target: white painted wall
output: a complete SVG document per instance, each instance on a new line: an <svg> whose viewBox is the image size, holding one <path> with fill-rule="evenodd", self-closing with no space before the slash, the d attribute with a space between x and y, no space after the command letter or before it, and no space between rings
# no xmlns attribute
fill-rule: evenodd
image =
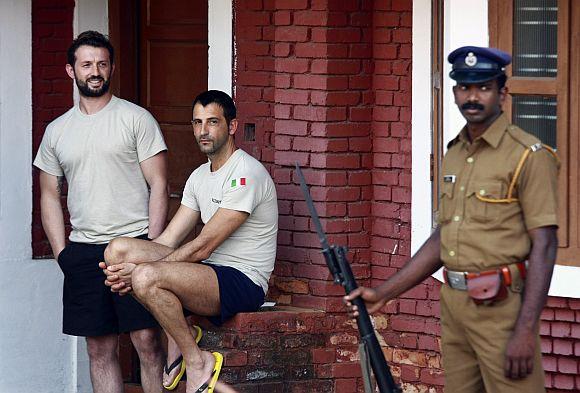
<svg viewBox="0 0 580 393"><path fill-rule="evenodd" d="M208 21L209 21L208 32L209 55L208 62L208 89L212 89L224 91L231 96L233 93L232 76L233 72L233 30L232 25L233 11L232 0L209 0Z"/></svg>
<svg viewBox="0 0 580 393"><path fill-rule="evenodd" d="M427 130L432 131L432 126L426 114L431 112L430 70L427 62L413 61L412 151L413 159L412 200L412 248L413 254L428 237L431 220L431 199L424 196L431 194L431 184L424 171L429 165L430 142ZM446 54L459 47L467 45L489 46L488 17L488 0L446 0L444 7L444 53ZM415 0L413 12L413 59L429 58L431 45L431 17L426 15L430 10L430 0ZM465 122L454 102L451 88L455 83L448 76L452 66L445 60L443 87L443 105L444 137L445 143L455 137ZM580 298L580 268L556 265L549 294L553 296ZM442 275L440 270L433 276L442 281Z"/></svg>
<svg viewBox="0 0 580 393"><path fill-rule="evenodd" d="M21 392L64 393L73 392L71 376L74 372L70 356L72 343L70 338L61 334L61 305L62 275L54 261L36 261L31 259L32 171L31 51L31 0L2 0L0 4L0 266L2 273L0 280L0 393Z"/></svg>
<svg viewBox="0 0 580 393"><path fill-rule="evenodd" d="M432 198L431 200L432 186L430 179L430 164L429 159L432 149L432 135L433 129L431 111L432 107L431 92L431 61L413 61L412 68L412 186L411 217L412 226L411 235L411 250L413 255L431 234ZM412 35L413 48L412 59L431 59L431 0L414 0L413 5L413 30Z"/></svg>
<svg viewBox="0 0 580 393"><path fill-rule="evenodd" d="M443 92L443 106L444 114L443 118L444 126L444 140L446 145L449 140L454 138L466 122L455 105L451 87L456 84L448 75L451 70L451 64L448 63L446 57L451 51L459 47L468 45L479 46L488 46L489 41L488 34L488 9L487 0L446 0L444 7L444 51L445 57Z"/></svg>

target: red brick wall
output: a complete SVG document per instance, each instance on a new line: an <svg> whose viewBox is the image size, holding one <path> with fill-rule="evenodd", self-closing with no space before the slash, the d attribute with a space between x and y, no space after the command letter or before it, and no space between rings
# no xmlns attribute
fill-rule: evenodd
<svg viewBox="0 0 580 393"><path fill-rule="evenodd" d="M347 246L357 277L361 283L376 285L392 275L409 259L410 252L411 152L411 102L412 0L344 0L236 0L235 5L236 78L235 90L242 121L256 124L256 141L248 143L239 135L237 141L268 165L277 185L280 210L280 228L278 258L269 296L280 303L326 310L330 330L326 348L313 350L310 360L317 365L315 378L333 378L348 387L336 391L350 391L361 382L351 367L356 358L356 333L345 321L340 300L342 289L333 285L318 249L318 241L293 173L293 165L297 161L303 168L318 210L331 242ZM439 350L439 282L429 279L385 307L385 314L376 318L378 330L387 347L386 355L403 382L424 390L427 386L441 390L443 375ZM580 334L580 303L570 299L551 298L542 318L542 345L548 385L556 392L580 389L580 381L577 377L580 348L574 341Z"/></svg>
<svg viewBox="0 0 580 393"><path fill-rule="evenodd" d="M32 95L33 117L33 155L37 153L46 125L67 110L72 106L72 82L65 72L66 56L66 51L71 42L73 34L72 22L75 0L61 0L57 1L41 0L32 0ZM33 173L33 208L32 245L34 257L49 257L52 253L48 242L43 231L40 216L40 195L37 169Z"/></svg>
<svg viewBox="0 0 580 393"><path fill-rule="evenodd" d="M235 90L242 121L256 124L256 143L245 143L239 135L237 141L268 165L277 185L280 210L280 228L278 256L269 296L279 303L328 311L328 326L326 347L313 350L310 361L316 365L314 378L332 378L346 386L337 390L353 392L353 386L360 386L356 333L342 312L342 289L331 283L293 168L295 161L302 166L330 242L347 246L356 276L364 284L375 283L393 274L410 254L411 118L411 1L315 0L237 1L235 5L236 78ZM442 382L438 338L438 285L432 280L410 292L388 306L388 315L376 317L378 330L388 347L386 354L396 375L420 388L428 386L440 388Z"/></svg>
<svg viewBox="0 0 580 393"><path fill-rule="evenodd" d="M373 90L375 97L372 128L373 132L373 196L371 214L373 220L371 242L372 261L371 280L372 285L378 285L397 271L410 258L411 236L411 107L412 1L376 1L373 16L373 53L374 63ZM439 351L439 283L434 279L429 279L390 303L385 309L388 316L388 329L379 330L388 346L395 348L389 360L393 362L403 381L414 385L421 389L426 385L440 387L443 383L441 361Z"/></svg>
<svg viewBox="0 0 580 393"><path fill-rule="evenodd" d="M540 333L542 337L543 364L546 372L546 386L550 393L560 393L574 391L580 391L580 343L580 300L554 297L550 297L541 317Z"/></svg>
<svg viewBox="0 0 580 393"><path fill-rule="evenodd" d="M234 38L236 47L234 92L240 123L240 131L236 136L236 142L247 151L259 159L270 169L274 161L273 131L274 125L274 29L272 25L274 10L274 1L250 0L234 0ZM244 127L251 124L255 125L255 141L249 141L244 139Z"/></svg>
<svg viewBox="0 0 580 393"><path fill-rule="evenodd" d="M335 312L341 310L340 289L328 281L329 274L318 248L319 244L292 168L297 161L302 167L330 242L347 246L357 276L363 278L370 277L370 239L371 221L368 217L372 195L371 173L372 161L371 111L372 97L372 2L350 1L276 1L278 24L275 35L276 48L281 49L276 59L275 164L274 176L285 211L281 212L281 232L278 264L275 284L284 294L278 301Z"/></svg>

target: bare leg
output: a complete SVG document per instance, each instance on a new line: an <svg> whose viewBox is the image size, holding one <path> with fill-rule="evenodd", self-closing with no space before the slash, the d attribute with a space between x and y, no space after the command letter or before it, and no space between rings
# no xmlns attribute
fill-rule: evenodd
<svg viewBox="0 0 580 393"><path fill-rule="evenodd" d="M174 339L166 331L167 341L167 365L171 365L181 354L178 346ZM170 370L169 374L163 374L163 382L165 386L168 386L175 378L179 372L179 367L177 367L172 370Z"/></svg>
<svg viewBox="0 0 580 393"><path fill-rule="evenodd" d="M163 365L165 358L163 349L161 344L160 331L158 328L150 328L131 332L130 335L132 341L139 356L141 368L141 382L144 393L160 393L163 391L162 386L162 379Z"/></svg>
<svg viewBox="0 0 580 393"><path fill-rule="evenodd" d="M171 365L181 354L178 346L174 339L166 332L167 340L167 360L166 364ZM171 382L173 382L179 373L180 369L179 367L175 367L167 374L163 373L163 382L164 386L169 386ZM189 328L193 338L195 339L197 337L197 333L192 326L192 322L186 319Z"/></svg>
<svg viewBox="0 0 580 393"><path fill-rule="evenodd" d="M218 393L238 393L237 391L230 386L226 384L219 381L216 384L214 391Z"/></svg>
<svg viewBox="0 0 580 393"><path fill-rule="evenodd" d="M182 311L183 306L196 314L205 316L218 315L220 310L218 281L214 271L210 267L197 263L173 262L139 264L135 269L132 276L134 294L150 311L169 335L174 339L182 354L186 365L187 380L186 393L194 393L196 389L209 379L215 363L213 356L208 352L199 349L190 331Z"/></svg>
<svg viewBox="0 0 580 393"><path fill-rule="evenodd" d="M150 241L124 237L113 239L104 251L105 261L108 266L123 263L139 263L156 261L170 254L175 249Z"/></svg>
<svg viewBox="0 0 580 393"><path fill-rule="evenodd" d="M123 393L123 384L117 349L118 343L118 336L114 334L102 336L86 337L87 347L90 365L90 375L94 393Z"/></svg>

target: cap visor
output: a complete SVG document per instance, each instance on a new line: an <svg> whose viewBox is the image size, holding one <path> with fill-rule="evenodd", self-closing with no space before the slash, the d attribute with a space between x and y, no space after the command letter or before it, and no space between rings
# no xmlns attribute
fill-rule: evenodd
<svg viewBox="0 0 580 393"><path fill-rule="evenodd" d="M450 71L449 77L453 79L459 83L469 84L480 83L486 82L494 79L503 74L504 73L492 72L478 72L470 71L466 72L458 70Z"/></svg>

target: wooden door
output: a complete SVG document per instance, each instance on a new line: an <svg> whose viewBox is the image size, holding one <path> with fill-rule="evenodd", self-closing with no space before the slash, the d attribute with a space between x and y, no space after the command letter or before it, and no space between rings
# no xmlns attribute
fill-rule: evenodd
<svg viewBox="0 0 580 393"><path fill-rule="evenodd" d="M116 69L112 84L114 93L149 110L159 123L169 149L170 218L179 206L183 188L188 177L206 158L199 150L195 141L191 125L191 103L196 95L207 89L208 70L208 0L109 0L109 24L110 38L116 50ZM131 344L128 333L120 337L120 359L126 392L141 393L138 357Z"/></svg>
<svg viewBox="0 0 580 393"><path fill-rule="evenodd" d="M208 0L141 0L139 63L140 67L139 96L140 105L148 109L159 122L169 149L170 216L174 213L179 206L184 185L191 172L208 159L199 150L194 138L191 125L192 112L191 104L196 95L207 89L208 51Z"/></svg>

